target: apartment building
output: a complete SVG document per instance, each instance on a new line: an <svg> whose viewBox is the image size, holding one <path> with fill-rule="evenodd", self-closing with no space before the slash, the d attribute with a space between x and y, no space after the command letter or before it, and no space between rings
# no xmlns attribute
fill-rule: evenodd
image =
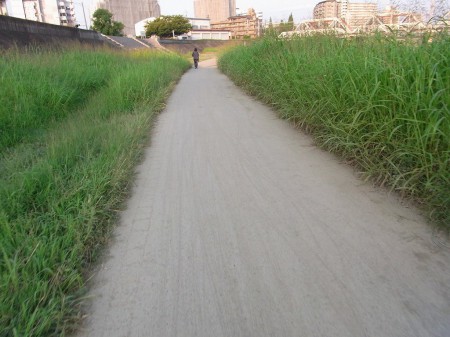
<svg viewBox="0 0 450 337"><path fill-rule="evenodd" d="M344 17L346 21L351 27L358 27L362 26L366 22L368 18L372 17L378 13L378 7L377 3L347 3L347 8L345 12L339 13L343 19Z"/></svg>
<svg viewBox="0 0 450 337"><path fill-rule="evenodd" d="M391 6L387 6L384 11L380 12L378 16L378 17L382 23L387 24L398 24L399 20L398 14L399 12L395 7Z"/></svg>
<svg viewBox="0 0 450 337"><path fill-rule="evenodd" d="M94 0L93 4L92 13L99 8L107 9L109 11L113 14L113 20L121 22L125 25L124 34L130 36L135 36L135 24L145 19L152 17L156 18L160 16L160 7L157 0L126 0L128 1L120 0Z"/></svg>
<svg viewBox="0 0 450 337"><path fill-rule="evenodd" d="M313 14L313 18L316 19L320 19L337 17L338 15L337 5L337 1L331 0L326 0L328 1L323 1L317 4L314 9Z"/></svg>
<svg viewBox="0 0 450 337"><path fill-rule="evenodd" d="M6 1L4 0L0 0L0 15L7 15L6 5Z"/></svg>
<svg viewBox="0 0 450 337"><path fill-rule="evenodd" d="M0 15L6 15L19 18L24 19L58 25L71 26L75 26L76 20L73 2L72 0L0 0Z"/></svg>
<svg viewBox="0 0 450 337"><path fill-rule="evenodd" d="M234 39L255 38L261 35L262 24L262 20L258 17L254 9L250 8L247 13L247 15L231 16L226 20L219 22L215 23L211 22L211 28L217 30L225 30L231 32L231 38Z"/></svg>
<svg viewBox="0 0 450 337"><path fill-rule="evenodd" d="M206 18L210 19L212 23L224 21L231 17L236 15L236 0L194 0L194 9L195 17L200 18Z"/></svg>
<svg viewBox="0 0 450 337"><path fill-rule="evenodd" d="M76 21L75 12L73 1L69 1L65 0L63 1L59 0L58 3L58 9L61 25L70 26L74 26L76 25Z"/></svg>
<svg viewBox="0 0 450 337"><path fill-rule="evenodd" d="M377 3L355 2L350 2L347 0L327 0L318 3L315 7L313 14L314 19L337 18L343 19L349 27L356 28L364 24L367 20L369 18L377 14L378 10Z"/></svg>

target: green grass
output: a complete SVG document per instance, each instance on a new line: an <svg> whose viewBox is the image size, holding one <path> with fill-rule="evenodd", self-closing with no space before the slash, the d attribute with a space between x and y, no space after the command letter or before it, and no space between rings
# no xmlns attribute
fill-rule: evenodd
<svg viewBox="0 0 450 337"><path fill-rule="evenodd" d="M248 92L274 107L282 117L292 121L312 133L320 145L344 158L358 167L369 177L381 185L388 185L405 196L411 197L423 204L433 221L450 226L450 40L447 34L434 38L433 43L402 42L386 37L363 37L347 40L329 36L317 36L290 40L266 39L246 47L236 48L222 56L219 61L220 69Z"/></svg>
<svg viewBox="0 0 450 337"><path fill-rule="evenodd" d="M216 53L221 49L217 47L207 47L205 48L204 48L202 52L205 53Z"/></svg>
<svg viewBox="0 0 450 337"><path fill-rule="evenodd" d="M233 48L236 44L225 43L214 47L208 47L202 48L202 44L199 43L198 48L200 55L200 61L204 61L220 57L220 55ZM193 45L192 48L187 51L175 51L177 52L192 63L192 59ZM209 40L197 40L192 42L195 46L195 42L206 42ZM224 42L230 42L229 40ZM171 50L176 50L175 48Z"/></svg>
<svg viewBox="0 0 450 337"><path fill-rule="evenodd" d="M76 323L86 279L83 274L108 236L122 202L125 198L134 167L148 141L148 135L153 116L161 109L172 86L189 67L189 63L178 56L154 53L122 53L107 51L72 50L55 52L4 53L0 62L0 85L2 92L0 99L1 150L0 165L0 336L65 336Z"/></svg>

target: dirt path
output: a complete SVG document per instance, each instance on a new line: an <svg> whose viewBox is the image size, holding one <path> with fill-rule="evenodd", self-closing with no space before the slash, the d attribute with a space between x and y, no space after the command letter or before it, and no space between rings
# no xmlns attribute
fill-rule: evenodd
<svg viewBox="0 0 450 337"><path fill-rule="evenodd" d="M279 120L272 111L245 95L216 69L213 61L207 61L197 70L190 70L180 82L155 126L145 161L139 168L135 189L109 251L93 282L91 306L81 336L229 337L298 336L338 337L343 336L404 337L450 336L450 251L432 244L431 231L417 211L402 206L396 200L357 179L350 168L341 164L332 156L314 147L310 138L293 129L287 122Z"/></svg>

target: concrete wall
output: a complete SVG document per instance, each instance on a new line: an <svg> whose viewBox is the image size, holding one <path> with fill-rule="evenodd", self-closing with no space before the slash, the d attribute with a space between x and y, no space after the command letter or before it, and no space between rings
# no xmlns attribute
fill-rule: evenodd
<svg viewBox="0 0 450 337"><path fill-rule="evenodd" d="M236 16L236 0L194 0L194 12L196 18L207 18L211 19L211 22L219 22L225 20L229 17Z"/></svg>
<svg viewBox="0 0 450 337"><path fill-rule="evenodd" d="M14 46L43 45L69 43L77 42L82 43L86 43L92 45L103 45L103 40L100 34L94 31L86 30L43 23L20 19L7 16L0 16L0 48L5 49Z"/></svg>
<svg viewBox="0 0 450 337"><path fill-rule="evenodd" d="M93 0L92 2L94 9L101 8L109 10L113 15L113 20L123 23L125 26L123 32L125 36L135 36L135 24L138 22L150 17L160 17L160 7L157 0ZM91 12L94 13L95 9Z"/></svg>

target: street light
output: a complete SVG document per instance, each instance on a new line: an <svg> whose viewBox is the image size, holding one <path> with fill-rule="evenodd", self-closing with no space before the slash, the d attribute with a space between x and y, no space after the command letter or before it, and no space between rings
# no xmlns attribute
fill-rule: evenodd
<svg viewBox="0 0 450 337"><path fill-rule="evenodd" d="M84 20L85 24L85 28L88 29L89 29L87 25L86 15L85 12L84 3L83 1L79 2L77 2L73 1L74 4L81 4L83 13Z"/></svg>
<svg viewBox="0 0 450 337"><path fill-rule="evenodd" d="M261 35L261 23L263 16L263 12L258 12L257 14L258 30L258 37L262 36Z"/></svg>

